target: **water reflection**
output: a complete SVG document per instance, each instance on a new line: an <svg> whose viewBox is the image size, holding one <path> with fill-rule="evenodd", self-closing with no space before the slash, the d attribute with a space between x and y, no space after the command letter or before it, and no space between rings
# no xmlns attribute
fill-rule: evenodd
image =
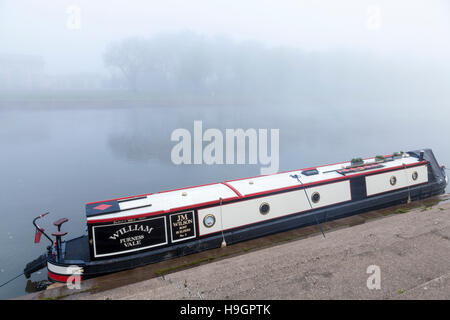
<svg viewBox="0 0 450 320"><path fill-rule="evenodd" d="M45 290L51 283L51 282L46 280L36 281L28 280L26 284L25 291L27 293L32 293Z"/></svg>

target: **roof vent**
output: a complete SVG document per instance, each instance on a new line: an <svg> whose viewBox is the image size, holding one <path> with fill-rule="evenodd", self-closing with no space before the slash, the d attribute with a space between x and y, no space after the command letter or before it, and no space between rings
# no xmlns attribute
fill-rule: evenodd
<svg viewBox="0 0 450 320"><path fill-rule="evenodd" d="M304 175L306 176L309 176L318 174L319 173L317 169L312 169L308 170L305 170L300 173Z"/></svg>

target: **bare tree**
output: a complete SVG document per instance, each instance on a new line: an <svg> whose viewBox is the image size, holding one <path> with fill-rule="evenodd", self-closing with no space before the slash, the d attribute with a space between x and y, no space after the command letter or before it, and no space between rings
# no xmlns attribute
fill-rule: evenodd
<svg viewBox="0 0 450 320"><path fill-rule="evenodd" d="M146 70L148 51L148 44L144 39L138 38L128 38L119 42L111 44L104 53L103 57L105 65L109 67L116 67L121 71L127 80L131 90L136 91L138 88L138 80L140 76Z"/></svg>

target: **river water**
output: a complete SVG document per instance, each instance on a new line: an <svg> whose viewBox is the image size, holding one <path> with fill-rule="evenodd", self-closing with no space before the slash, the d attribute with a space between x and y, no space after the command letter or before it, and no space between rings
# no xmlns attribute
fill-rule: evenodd
<svg viewBox="0 0 450 320"><path fill-rule="evenodd" d="M71 237L82 234L86 230L84 205L88 202L252 176L259 175L261 164L195 165L175 165L171 160L171 150L177 144L170 139L173 130L184 128L194 134L194 120L202 120L203 129L216 128L225 134L225 129L279 129L279 171L289 170L348 160L355 157L366 157L427 147L432 148L439 162L450 167L450 155L448 127L449 111L441 104L424 105L372 104L329 105L310 104L256 107L240 106L202 107L188 106L121 108L47 108L40 106L33 108L0 110L0 201L1 205L0 242L0 284L23 271L25 264L42 254L47 244L43 237L40 244L34 244L33 218L46 211L52 212L42 220L42 227L50 231L55 229L52 222L63 216L71 220L62 227ZM0 289L0 298L8 298L26 294L27 279L23 276ZM45 269L30 278L35 281L47 278Z"/></svg>

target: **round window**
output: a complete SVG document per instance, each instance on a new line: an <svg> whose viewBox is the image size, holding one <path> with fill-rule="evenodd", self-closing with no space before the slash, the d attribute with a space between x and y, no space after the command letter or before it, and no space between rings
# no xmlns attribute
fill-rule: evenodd
<svg viewBox="0 0 450 320"><path fill-rule="evenodd" d="M215 223L216 220L214 216L215 215L209 214L205 216L203 220L203 224L208 228L212 227Z"/></svg>
<svg viewBox="0 0 450 320"><path fill-rule="evenodd" d="M412 174L412 178L413 180L417 180L418 176L417 170L416 172L415 170Z"/></svg>
<svg viewBox="0 0 450 320"><path fill-rule="evenodd" d="M270 210L270 207L268 203L262 203L259 208L260 213L264 215L268 214Z"/></svg>
<svg viewBox="0 0 450 320"><path fill-rule="evenodd" d="M320 194L318 192L314 192L311 197L311 199L313 202L314 203L318 203L320 200Z"/></svg>
<svg viewBox="0 0 450 320"><path fill-rule="evenodd" d="M390 184L393 186L396 184L397 180L395 176L392 176L390 179Z"/></svg>

